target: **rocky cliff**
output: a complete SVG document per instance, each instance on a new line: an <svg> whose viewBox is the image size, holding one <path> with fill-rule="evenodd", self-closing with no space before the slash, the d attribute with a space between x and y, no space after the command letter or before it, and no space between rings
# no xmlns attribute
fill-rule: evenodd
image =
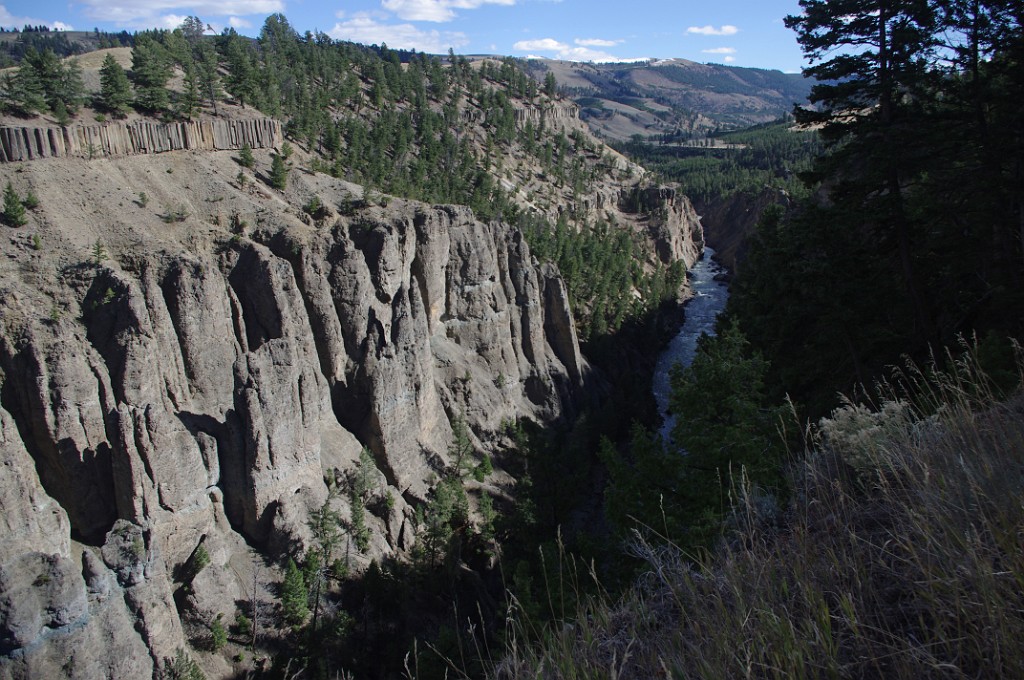
<svg viewBox="0 0 1024 680"><path fill-rule="evenodd" d="M247 144L252 148L275 148L283 143L282 127L279 121L264 118L253 120L201 120L170 123L157 123L142 121L96 125L77 125L56 127L40 126L0 126L0 162L27 161L50 157L83 157L88 158L144 154L180 150L237 150Z"/></svg>
<svg viewBox="0 0 1024 680"><path fill-rule="evenodd" d="M309 541L307 518L329 498L326 482L351 472L363 446L372 452L379 487L395 501L370 511L371 549L355 566L373 557L402 554L413 544L412 508L425 497L432 476L446 464L454 418L464 417L479 447L508 420L523 417L545 422L573 413L585 399L592 372L579 350L565 288L557 270L536 261L518 232L500 223L483 224L466 208L391 200L387 207L360 202L361 188L318 174L294 172L286 193L265 190L255 174L241 178L228 151L106 159L48 159L0 170L0 181L41 201L24 228L3 228L0 267L0 542L0 677L146 678L189 641L190 621L232 616L250 594L246 568L258 553L278 556ZM187 572L200 544L211 563L197 576ZM230 673L222 659L204 661L214 677ZM315 197L324 206L311 217L299 208ZM269 153L256 151L260 170L269 167ZM331 498L335 508L347 517L345 499Z"/></svg>
<svg viewBox="0 0 1024 680"><path fill-rule="evenodd" d="M734 273L740 270L750 238L755 234L758 223L765 209L772 205L789 206L791 198L785 191L766 188L757 193L740 192L723 198L701 203L697 206L708 242L715 249L717 258Z"/></svg>

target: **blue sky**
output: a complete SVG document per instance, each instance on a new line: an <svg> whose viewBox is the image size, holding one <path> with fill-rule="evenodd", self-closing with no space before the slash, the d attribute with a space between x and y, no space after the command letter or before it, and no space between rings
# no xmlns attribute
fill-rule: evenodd
<svg viewBox="0 0 1024 680"><path fill-rule="evenodd" d="M486 53L519 56L535 56L590 61L619 61L635 59L680 57L697 61L798 71L803 61L793 34L783 26L782 17L798 11L797 0L634 0L622 3L587 0L336 0L141 0L8 0L0 6L0 27L42 24L79 30L133 30L154 27L176 27L186 15L198 16L218 30L229 25L248 35L257 34L267 14L282 12L299 32L319 30L339 39L445 54L451 46L459 54Z"/></svg>

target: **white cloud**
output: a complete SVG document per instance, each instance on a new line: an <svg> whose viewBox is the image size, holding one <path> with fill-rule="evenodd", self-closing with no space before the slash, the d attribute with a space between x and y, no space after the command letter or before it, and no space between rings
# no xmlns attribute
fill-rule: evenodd
<svg viewBox="0 0 1024 680"><path fill-rule="evenodd" d="M702 53L713 54L735 54L737 49L730 47L720 47L718 48L706 49L702 50Z"/></svg>
<svg viewBox="0 0 1024 680"><path fill-rule="evenodd" d="M399 18L412 21L448 22L456 17L455 9L475 9L483 5L491 4L509 6L514 5L517 0L382 0L381 4L383 8L396 14Z"/></svg>
<svg viewBox="0 0 1024 680"><path fill-rule="evenodd" d="M691 34L696 34L710 36L723 36L734 35L740 31L736 26L730 25L723 25L717 28L711 25L706 25L701 27L692 26L686 29L686 33Z"/></svg>
<svg viewBox="0 0 1024 680"><path fill-rule="evenodd" d="M182 24L188 15L183 15L167 14L159 17L159 24L161 28L172 29L176 28L182 25Z"/></svg>
<svg viewBox="0 0 1024 680"><path fill-rule="evenodd" d="M591 49L583 44L584 41L576 40L578 46L574 47L551 38L519 41L512 46L515 51L549 53L544 56L538 57L531 54L528 58L553 58L562 60L600 63L646 61L648 57L630 58L624 58L605 52Z"/></svg>
<svg viewBox="0 0 1024 680"><path fill-rule="evenodd" d="M236 29L243 29L252 28L253 24L249 21L237 16L231 16L228 20L228 24L232 27Z"/></svg>
<svg viewBox="0 0 1024 680"><path fill-rule="evenodd" d="M156 3L152 0L81 0L85 14L92 19L111 22L123 26L142 28L165 25L162 16L198 16L205 20L209 17L259 15L263 16L284 11L285 5L283 0L160 0Z"/></svg>
<svg viewBox="0 0 1024 680"><path fill-rule="evenodd" d="M727 56L722 60L726 63L731 63L735 62L735 57L731 56Z"/></svg>
<svg viewBox="0 0 1024 680"><path fill-rule="evenodd" d="M551 38L519 41L513 44L513 49L520 51L561 51L570 48L567 44L559 42Z"/></svg>
<svg viewBox="0 0 1024 680"><path fill-rule="evenodd" d="M74 30L72 26L60 21L51 21L25 16L19 16L11 14L4 5L0 5L0 26L7 28L18 28L19 30L26 25L46 25L55 30Z"/></svg>
<svg viewBox="0 0 1024 680"><path fill-rule="evenodd" d="M380 24L369 13L357 13L349 20L337 23L328 33L332 38L366 44L387 44L389 48L402 49L411 49L434 54L444 54L451 48L459 48L469 43L467 36L461 32L441 32L436 30L424 31L410 24Z"/></svg>
<svg viewBox="0 0 1024 680"><path fill-rule="evenodd" d="M587 47L612 47L623 42L623 40L610 40L593 38L591 39L578 39L573 40L576 45Z"/></svg>

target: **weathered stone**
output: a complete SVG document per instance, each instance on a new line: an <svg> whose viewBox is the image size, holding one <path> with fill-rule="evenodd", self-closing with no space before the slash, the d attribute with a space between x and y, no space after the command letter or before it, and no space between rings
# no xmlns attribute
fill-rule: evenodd
<svg viewBox="0 0 1024 680"><path fill-rule="evenodd" d="M525 417L546 423L575 412L598 381L580 353L566 291L556 269L537 263L521 234L502 222L482 223L466 208L393 200L385 207L330 211L327 217L304 225L283 198L316 195L339 207L359 190L325 176L296 173L282 196L234 185L237 169L225 153L183 159L206 171L200 184L173 159L120 158L116 156L175 146L210 149L247 142L255 148L279 142L280 126L260 120L229 127L203 121L169 131L149 123L59 130L66 154L112 156L99 164L76 159L25 164L14 181L37 189L43 201L34 216L48 248L0 260L0 449L5 475L0 476L0 529L14 548L0 558L18 571L5 582L18 657L0 657L0 677L145 677L185 642L171 578L202 541L212 560L177 603L204 620L227 616L251 584L235 570L251 560L251 551L293 553L310 546L308 515L328 498L325 477L344 485L365 445L379 471L365 521L371 532L370 554L353 559L353 568L410 550L416 541L413 507L448 460L454 419L464 418L475 447L486 452L503 421ZM48 628L36 605L49 596L25 575L45 558L74 607L54 614L58 628ZM669 205L667 251L689 257L682 199L658 193ZM144 191L156 201L182 201L193 214L184 224L165 224L132 199ZM249 225L240 236L196 217L197 206L215 201L223 214L244 215ZM23 133L0 127L0 144L6 157L28 153ZM95 205L102 199L79 186L103 187L103 200L124 205L108 219ZM607 186L592 197L592 210L613 208L618 194ZM97 238L111 251L106 260L87 254ZM333 505L346 519L351 514L342 493ZM80 647L112 651L102 660ZM629 216L640 233L647 216ZM60 147L48 133L49 154Z"/></svg>
<svg viewBox="0 0 1024 680"><path fill-rule="evenodd" d="M57 555L45 555L41 553L26 553L6 562L0 568L0 653L8 654L32 644L43 635L45 629L55 629L70 625L84 615L87 605L84 583L68 559Z"/></svg>
<svg viewBox="0 0 1024 680"><path fill-rule="evenodd" d="M12 557L31 552L68 556L70 552L70 525L65 510L46 493L39 481L33 461L25 449L13 419L6 411L0 409L0 504L0 543L3 547L3 555ZM0 556L0 565L7 561Z"/></svg>
<svg viewBox="0 0 1024 680"><path fill-rule="evenodd" d="M24 161L50 157L81 156L92 158L101 156L113 157L182 150L236 150L247 144L252 148L272 148L280 146L283 141L283 131L280 123L272 118L256 121L193 121L165 124L142 122L69 127L0 127L0 162Z"/></svg>

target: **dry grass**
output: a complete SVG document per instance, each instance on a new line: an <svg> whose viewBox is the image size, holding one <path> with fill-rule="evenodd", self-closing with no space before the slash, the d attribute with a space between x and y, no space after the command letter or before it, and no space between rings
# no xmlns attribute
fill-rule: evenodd
<svg viewBox="0 0 1024 680"><path fill-rule="evenodd" d="M1024 394L997 401L988 381L968 358L938 377L910 369L884 388L877 410L848 405L810 431L807 457L794 473L795 501L782 528L759 521L752 502L736 504L738 531L713 554L694 563L672 547L659 547L637 536L633 548L647 560L648 571L622 599L599 597L583 602L570 624L545 634L542 645L510 644L505 658L493 668L493 676L506 678L1024 678Z"/></svg>

